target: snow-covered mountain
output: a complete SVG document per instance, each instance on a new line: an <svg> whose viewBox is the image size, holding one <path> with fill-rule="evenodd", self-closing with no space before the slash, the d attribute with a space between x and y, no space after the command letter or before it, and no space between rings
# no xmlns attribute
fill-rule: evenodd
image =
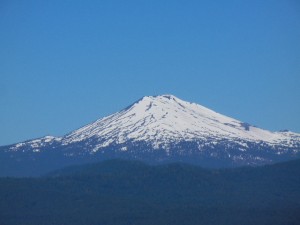
<svg viewBox="0 0 300 225"><path fill-rule="evenodd" d="M145 160L150 162L179 161L191 162L205 166L218 166L256 165L296 158L300 153L300 135L289 131L277 132L268 131L220 114L200 105L184 101L172 95L161 95L159 96L146 96L121 111L91 123L62 137L55 137L49 136L0 148L3 153L9 154L11 158L23 159L22 155L30 155L31 159L38 160L42 154L54 154L67 158L91 160L113 158L125 158Z"/></svg>
<svg viewBox="0 0 300 225"><path fill-rule="evenodd" d="M271 146L281 145L288 147L292 147L299 144L300 136L291 132L272 132L255 127L226 116L222 115L200 105L181 100L171 95L163 95L159 96L148 96L143 98L124 110L85 126L73 132L62 139L63 144L67 144L81 141L90 138L99 138L99 145L93 146L92 151L97 151L104 147L108 146L112 143L117 144L121 144L131 140L134 142L139 141L145 141L152 145L153 149L160 148L168 149L169 145L175 142L184 141L195 141L200 140L205 142L212 139L216 142L226 139L229 141L235 142L244 146L243 143L249 141L258 143L263 142Z"/></svg>

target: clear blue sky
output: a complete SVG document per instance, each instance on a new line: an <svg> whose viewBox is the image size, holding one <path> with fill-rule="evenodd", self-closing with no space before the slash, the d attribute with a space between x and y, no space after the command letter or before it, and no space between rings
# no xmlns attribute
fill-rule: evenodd
<svg viewBox="0 0 300 225"><path fill-rule="evenodd" d="M300 133L300 2L296 0L268 0L190 1L180 0L119 1L111 0L91 1L35 0L37 1L0 0L0 145L10 144L28 139L49 135L60 136L97 119L117 111L127 106L144 95L172 94L184 100L198 103L224 114L269 130L289 129Z"/></svg>

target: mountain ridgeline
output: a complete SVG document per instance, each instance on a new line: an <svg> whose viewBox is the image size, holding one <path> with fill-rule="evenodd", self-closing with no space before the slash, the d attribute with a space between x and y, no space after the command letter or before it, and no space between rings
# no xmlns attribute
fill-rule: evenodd
<svg viewBox="0 0 300 225"><path fill-rule="evenodd" d="M40 178L0 178L0 225L17 225L21 224L40 225L54 225L58 224L73 225L104 225L133 224L148 225L152 224L195 225L203 224L208 225L250 225L254 224L261 225L298 225L300 220L300 160L291 161L283 163L258 167L245 167L225 169L205 169L195 166L178 163L152 166L136 161L111 160L103 162L79 166L74 166L52 172Z"/></svg>
<svg viewBox="0 0 300 225"><path fill-rule="evenodd" d="M288 131L274 132L268 131L220 114L198 104L186 102L172 95L161 95L159 96L146 96L121 111L93 122L62 137L48 136L11 145L0 147L0 176L32 176L39 175L52 170L75 164L80 164L118 158L138 160L154 164L177 162L182 162L194 164L209 168L235 167L249 165L262 165L300 158L300 134Z"/></svg>

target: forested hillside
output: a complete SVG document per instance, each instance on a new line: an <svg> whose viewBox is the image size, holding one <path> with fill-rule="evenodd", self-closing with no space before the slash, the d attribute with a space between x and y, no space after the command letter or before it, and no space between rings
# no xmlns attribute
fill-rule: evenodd
<svg viewBox="0 0 300 225"><path fill-rule="evenodd" d="M103 225L134 224L145 225L160 224L197 225L201 224L210 225L217 224L232 225L249 224L295 225L300 224L300 160L256 168L241 168L221 170L208 170L193 166L182 164L173 164L157 166L150 166L139 162L113 160L100 163L63 169L39 178L0 178L0 225L56 225L60 224L71 225Z"/></svg>

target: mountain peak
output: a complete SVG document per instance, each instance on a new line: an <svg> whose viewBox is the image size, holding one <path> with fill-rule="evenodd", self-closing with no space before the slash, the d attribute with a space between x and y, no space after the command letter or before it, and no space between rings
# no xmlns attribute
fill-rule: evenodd
<svg viewBox="0 0 300 225"><path fill-rule="evenodd" d="M162 95L157 95L152 97L157 98L165 98L171 100L175 100L180 99L175 96L170 94L164 94Z"/></svg>
<svg viewBox="0 0 300 225"><path fill-rule="evenodd" d="M142 102L159 101L184 101L175 96L170 94L165 94L163 95L157 95L149 96L145 96L138 100L136 103Z"/></svg>

